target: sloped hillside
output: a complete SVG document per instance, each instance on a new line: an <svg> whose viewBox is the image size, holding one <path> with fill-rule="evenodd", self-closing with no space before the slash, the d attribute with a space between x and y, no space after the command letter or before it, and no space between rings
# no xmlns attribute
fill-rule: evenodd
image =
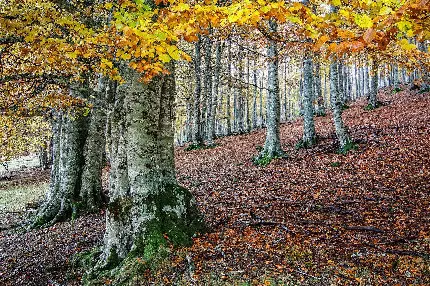
<svg viewBox="0 0 430 286"><path fill-rule="evenodd" d="M283 124L281 132L282 144L289 158L275 160L266 167L254 166L250 160L264 142L264 129L245 135L231 136L217 140L218 147L212 149L189 151L179 148L176 152L177 176L182 184L192 190L210 228L209 233L196 237L194 247L172 251L170 259L163 262L156 272L144 272L136 285L323 285L425 285L430 284L430 111L430 94L411 93L407 90L395 94L381 91L383 106L373 111L364 111L365 100L354 103L344 113L344 119L354 140L358 143L358 149L345 155L336 153L337 147L330 115L315 119L319 142L315 148L296 150L294 146L301 137L302 120ZM70 257L76 252L91 248L101 242L104 227L103 210L100 214L79 218L74 222L60 223L50 228L23 233L8 229L0 232L0 285L41 285L78 284L82 271L70 268Z"/></svg>

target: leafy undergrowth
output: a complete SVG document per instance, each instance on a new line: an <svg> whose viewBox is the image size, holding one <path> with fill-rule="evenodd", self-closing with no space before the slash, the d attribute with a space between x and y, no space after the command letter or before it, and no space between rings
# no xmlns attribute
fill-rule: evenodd
<svg viewBox="0 0 430 286"><path fill-rule="evenodd" d="M250 159L257 154L256 147L264 144L264 130L245 135L227 137L217 140L217 148L188 152L181 148L176 153L178 180L192 191L212 231L196 238L194 246L173 252L170 259L162 263L157 273L144 272L137 279L137 285L169 284L190 285L430 285L430 148L429 143L430 127L430 94L418 94L401 91L393 95L387 90L379 99L385 104L376 110L364 111L366 101L358 101L344 111L344 118L354 141L358 143L358 148L344 155L339 153L330 116L316 118L316 128L319 138L315 148L295 150L294 145L301 138L302 120L282 125L281 136L284 149L289 157L275 160L265 167L255 166ZM81 274L72 271L73 277L67 277L68 260L72 254L101 242L104 224L102 214L80 218L74 223L57 224L53 227L22 234L11 229L0 233L0 284L13 285L41 285L63 283L70 278L69 284L78 283L75 279Z"/></svg>

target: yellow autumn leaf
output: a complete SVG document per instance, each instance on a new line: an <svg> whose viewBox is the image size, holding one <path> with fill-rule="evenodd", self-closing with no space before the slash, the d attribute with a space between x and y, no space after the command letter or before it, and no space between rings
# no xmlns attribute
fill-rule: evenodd
<svg viewBox="0 0 430 286"><path fill-rule="evenodd" d="M158 56L160 60L164 63L166 63L170 62L171 58L168 54L162 54Z"/></svg>
<svg viewBox="0 0 430 286"><path fill-rule="evenodd" d="M370 28L373 26L373 22L371 18L367 15L363 14L355 14L354 16L354 20L357 25L362 28Z"/></svg>
<svg viewBox="0 0 430 286"><path fill-rule="evenodd" d="M340 6L342 4L341 1L342 0L332 0L332 4L335 6Z"/></svg>
<svg viewBox="0 0 430 286"><path fill-rule="evenodd" d="M416 45L414 44L408 43L410 42L406 39L403 39L398 42L398 43L403 50L409 51L415 49L416 49Z"/></svg>
<svg viewBox="0 0 430 286"><path fill-rule="evenodd" d="M177 47L175 46L168 46L167 49L167 51L170 57L175 60L179 60L180 58L180 53Z"/></svg>
<svg viewBox="0 0 430 286"><path fill-rule="evenodd" d="M406 32L412 28L412 24L408 21L404 20L405 21L401 21L396 24L398 28L401 32Z"/></svg>
<svg viewBox="0 0 430 286"><path fill-rule="evenodd" d="M383 6L379 12L379 15L387 15L391 13L392 13L393 10L389 7L387 6Z"/></svg>

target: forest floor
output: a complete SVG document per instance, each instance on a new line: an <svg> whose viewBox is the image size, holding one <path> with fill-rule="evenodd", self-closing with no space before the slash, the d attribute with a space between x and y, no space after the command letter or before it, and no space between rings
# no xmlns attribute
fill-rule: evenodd
<svg viewBox="0 0 430 286"><path fill-rule="evenodd" d="M196 237L192 247L172 251L169 259L162 263L156 272L142 272L140 285L400 285L430 285L430 95L404 91L392 93L388 90L379 94L384 106L372 111L365 111L366 102L361 100L352 104L343 115L352 137L358 144L358 149L345 155L338 154L333 125L330 116L316 118L316 130L320 140L314 148L296 150L295 145L302 135L302 120L282 124L281 131L282 146L289 156L284 159L277 159L265 167L252 165L251 159L264 143L265 130L254 131L250 134L226 137L217 140L218 147L212 149L187 151L183 148L176 148L177 180L192 191L210 229L208 233ZM1 221L0 238L0 285L79 285L80 271L71 268L70 260L73 254L100 244L104 230L104 210L97 214L81 217L74 221L57 224L48 228L24 232L8 227ZM22 211L8 213L6 219L22 215ZM47 180L47 174L35 173L36 178ZM0 196L9 187L0 184Z"/></svg>

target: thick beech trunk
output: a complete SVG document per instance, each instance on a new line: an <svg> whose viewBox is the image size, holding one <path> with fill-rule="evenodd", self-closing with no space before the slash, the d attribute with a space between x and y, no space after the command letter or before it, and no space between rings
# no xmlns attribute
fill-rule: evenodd
<svg viewBox="0 0 430 286"><path fill-rule="evenodd" d="M341 105L339 98L340 94L338 89L339 83L338 85L339 80L338 65L337 61L333 60L330 65L330 100L334 123L337 137L340 144L340 150L344 149L346 145L350 143L350 138L346 128L344 125L341 115L342 114Z"/></svg>
<svg viewBox="0 0 430 286"><path fill-rule="evenodd" d="M278 52L276 40L269 40L269 43L267 51L268 63L268 90L266 110L267 118L266 140L263 149L256 159L280 157L284 156L285 154L281 147L280 140L280 107L279 90L278 67ZM277 28L276 22L270 19L269 24L270 32L276 32Z"/></svg>
<svg viewBox="0 0 430 286"><path fill-rule="evenodd" d="M111 132L112 142L112 162L110 178L110 199L106 215L106 228L103 251L99 265L109 268L114 267L129 254L140 255L148 259L158 251L160 245L165 244L167 240L175 245L190 245L194 234L202 229L203 224L192 195L185 189L177 185L174 166L173 141L173 108L175 85L173 70L170 66L171 75L159 76L155 78L148 84L144 84L139 81L141 75L127 67L122 67L122 75L126 82L118 87Z"/></svg>
<svg viewBox="0 0 430 286"><path fill-rule="evenodd" d="M103 165L103 152L105 144L104 127L106 118L103 110L94 107L89 116L84 116L78 112L73 115L62 113L57 113L53 123L53 133L51 179L50 186L46 198L38 212L32 226L47 225L73 217L79 212L97 211L102 203L101 172ZM82 90L72 89L71 92L73 96L79 95Z"/></svg>

